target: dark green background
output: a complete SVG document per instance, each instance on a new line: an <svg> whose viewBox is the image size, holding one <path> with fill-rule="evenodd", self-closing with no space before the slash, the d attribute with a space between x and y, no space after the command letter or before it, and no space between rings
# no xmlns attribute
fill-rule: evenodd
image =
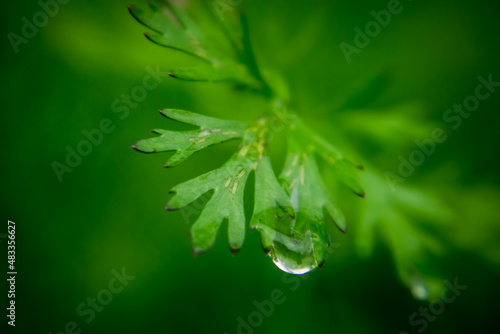
<svg viewBox="0 0 500 334"><path fill-rule="evenodd" d="M20 33L23 15L29 17L41 9L35 1L4 2L1 15L2 43L1 131L2 135L2 233L6 232L7 218L17 223L17 323L14 333L60 333L68 321L76 321L84 333L237 333L238 317L246 318L256 309L253 302L268 299L274 288L282 291L287 299L254 333L398 333L403 330L416 334L407 317L428 303L416 301L398 279L388 248L380 241L371 260L361 260L354 250L355 228L344 236L337 232L333 237L338 246L323 268L305 276L305 280L286 278L263 253L256 233L248 233L243 249L234 257L227 248L227 233L223 227L212 251L195 259L190 251L189 228L181 213L163 211L170 187L219 166L238 145L232 142L200 152L176 169L162 169L168 155L142 155L129 148L138 139L147 137L149 129L174 126L156 113L159 108L180 108L218 117L250 121L261 114L261 102L249 93L236 92L226 85L192 84L168 78L121 121L111 109L112 102L142 82L147 66L159 66L165 71L178 64L191 65L197 61L148 42L141 34L146 30L129 16L125 1L74 1L62 6L59 13L16 55L6 36L8 32ZM297 111L325 135L336 129L336 109L387 108L416 101L426 106L423 122L443 127L442 112L474 92L479 74L500 80L499 5L493 1L404 1L404 10L348 65L338 45L342 40L352 44L355 26L364 26L371 18L369 11L385 9L387 1L280 1L246 0L241 4L248 12L252 36L259 63L282 72L290 82ZM460 212L448 228L445 278L466 284L469 288L428 327L426 333L493 333L492 325L498 324L500 290L499 211L498 137L500 90L491 96L408 180L408 185L428 182L430 191L448 204L453 212ZM116 127L71 174L65 174L63 183L58 182L51 163L65 160L67 144L74 148L83 139L82 130L96 128L103 117L111 119ZM136 276L89 325L76 312L76 306L108 286L114 268ZM396 153L354 144L362 158L377 160L380 168L397 169L398 154L407 154L414 148L413 139L400 136ZM274 154L278 161L284 157L279 142ZM2 262L6 255L5 239L1 239ZM1 296L7 288L3 278Z"/></svg>

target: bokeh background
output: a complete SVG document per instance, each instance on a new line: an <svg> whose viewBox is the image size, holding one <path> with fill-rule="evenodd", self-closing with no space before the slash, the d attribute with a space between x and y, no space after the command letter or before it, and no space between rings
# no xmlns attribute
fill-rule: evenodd
<svg viewBox="0 0 500 334"><path fill-rule="evenodd" d="M129 148L137 140L148 136L149 129L177 127L157 114L159 108L179 108L223 118L251 121L261 114L264 103L249 92L240 92L225 84L191 83L167 78L121 120L111 107L112 102L141 84L149 65L166 71L177 65L193 65L196 60L148 42L142 34L146 30L128 14L125 1L74 0L65 5L16 55L6 36L10 31L20 35L23 16L30 17L41 9L36 1L5 2L1 13L2 45L1 133L2 137L2 233L6 233L7 218L17 223L17 326L6 331L22 333L61 333L68 322L75 321L82 333L238 333L238 316L246 320L257 309L253 302L267 300L276 288L287 298L259 327L250 329L256 333L415 333L423 327L409 324L409 317L430 302L416 299L399 274L402 267L413 261L434 281L457 280L468 288L426 327L426 333L494 333L498 328L500 261L500 203L497 128L500 124L500 90L492 94L456 131L443 121L443 112L473 93L480 75L500 81L499 4L493 1L451 0L403 2L404 9L348 65L339 46L342 41L353 44L355 26L364 27L372 18L369 11L387 9L387 1L287 1L243 0L240 5L248 14L253 43L259 64L282 73L291 86L295 110L325 137L339 139L338 146L350 149L366 165L368 175L397 170L400 155L407 156L415 147L414 140L427 138L435 127L442 127L450 137L405 181L404 186L424 194L429 201L414 205L426 209L434 204L447 212L430 218L418 210L405 212L405 222L440 245L431 257L404 248L407 239L396 232L391 240L384 237L399 222L390 219L375 230L370 258L361 256L366 217L385 215L366 206L385 196L399 197L398 191L388 193L386 184L368 181L365 201L340 186L338 200L348 216L349 233L331 235L336 248L323 267L303 277L285 276L262 251L257 234L248 232L243 249L235 256L229 254L226 229L222 227L213 250L195 259L190 251L189 224L182 213L163 211L170 187L221 165L239 144L233 141L200 152L175 169L161 168L169 154L142 155ZM81 131L97 128L103 118L111 119L116 128L60 183L52 168L53 161L65 162L67 144L74 148L84 137ZM115 269L136 277L88 324L75 308L107 287ZM272 152L276 171L283 162L284 143L277 140ZM2 278L2 310L6 307L6 284ZM6 255L6 241L2 236L1 251Z"/></svg>

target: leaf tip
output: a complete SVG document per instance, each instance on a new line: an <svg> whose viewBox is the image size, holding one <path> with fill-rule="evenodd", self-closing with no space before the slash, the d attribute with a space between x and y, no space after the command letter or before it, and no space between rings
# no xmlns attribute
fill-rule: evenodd
<svg viewBox="0 0 500 334"><path fill-rule="evenodd" d="M157 111L161 114L159 115L162 115L164 117L169 118L169 117L167 113L167 109L161 109Z"/></svg>
<svg viewBox="0 0 500 334"><path fill-rule="evenodd" d="M366 195L364 190L362 189L355 189L351 188L351 191L353 191L355 195L356 195L362 198L366 198Z"/></svg>
<svg viewBox="0 0 500 334"><path fill-rule="evenodd" d="M178 208L172 207L167 203L165 207L165 210L168 211L175 211L180 209Z"/></svg>
<svg viewBox="0 0 500 334"><path fill-rule="evenodd" d="M177 166L183 162L185 160L174 159L170 158L163 166L165 168L171 168Z"/></svg>
<svg viewBox="0 0 500 334"><path fill-rule="evenodd" d="M193 255L195 258L199 256L205 252L205 251L197 249L193 247L192 250Z"/></svg>
<svg viewBox="0 0 500 334"><path fill-rule="evenodd" d="M132 146L131 144L131 148L138 152L145 153L152 153L150 152L145 151L140 148L139 147L138 142L134 143Z"/></svg>
<svg viewBox="0 0 500 334"><path fill-rule="evenodd" d="M134 11L137 7L137 6L133 4L126 5L127 9L132 16L137 20L138 20L138 19L135 14Z"/></svg>
<svg viewBox="0 0 500 334"><path fill-rule="evenodd" d="M272 248L271 246L265 246L265 245L261 243L262 248L264 252L266 255L270 255Z"/></svg>
<svg viewBox="0 0 500 334"><path fill-rule="evenodd" d="M173 196L167 203L165 206L165 210L170 211L175 211L179 210L182 206L181 207L177 205L178 206L172 205L171 201L172 203ZM170 189L169 194L173 194L176 192Z"/></svg>
<svg viewBox="0 0 500 334"><path fill-rule="evenodd" d="M146 38L150 41L154 43L155 43L151 37L147 32L145 32L143 33Z"/></svg>
<svg viewBox="0 0 500 334"><path fill-rule="evenodd" d="M195 245L195 240L194 242L193 236L192 229L189 234L190 234L192 242L191 247L194 257L197 257L202 254L205 253L210 250L213 245L213 243L203 248Z"/></svg>

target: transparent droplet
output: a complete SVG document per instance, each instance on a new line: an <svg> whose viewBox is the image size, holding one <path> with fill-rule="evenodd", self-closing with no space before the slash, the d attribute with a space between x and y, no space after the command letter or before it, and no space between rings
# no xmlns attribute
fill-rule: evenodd
<svg viewBox="0 0 500 334"><path fill-rule="evenodd" d="M411 288L411 292L416 299L422 300L426 300L429 296L429 291L427 286L424 281L420 278L415 277L412 279Z"/></svg>
<svg viewBox="0 0 500 334"><path fill-rule="evenodd" d="M310 236L312 232L308 231L302 240L298 240L291 238L277 232L275 238L270 254L269 254L276 266L283 271L292 274L301 275L309 272L317 267L317 262L314 253L312 242Z"/></svg>

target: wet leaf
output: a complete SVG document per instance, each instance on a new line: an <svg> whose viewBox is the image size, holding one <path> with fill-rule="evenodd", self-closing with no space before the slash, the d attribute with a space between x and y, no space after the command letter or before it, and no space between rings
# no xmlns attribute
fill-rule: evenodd
<svg viewBox="0 0 500 334"><path fill-rule="evenodd" d="M290 197L292 205L295 211L295 218L291 223L289 229L284 234L293 240L293 247L281 248L280 253L287 252L293 259L298 257L292 253L297 253L297 247L303 248L305 244L309 245L308 249L300 249L304 258L313 257L312 268L323 265L330 242L324 215L325 210L341 230L345 232L346 226L344 217L339 209L335 204L330 193L322 180L312 152L303 151L291 143L286 163L280 178ZM282 254L282 258L288 257ZM290 260L296 263L297 260Z"/></svg>
<svg viewBox="0 0 500 334"><path fill-rule="evenodd" d="M247 157L243 157L237 153L220 168L178 185L171 190L175 194L168 202L167 209L171 210L181 208L191 203L209 191L214 191L212 196L191 228L193 253L198 254L207 251L213 244L221 224L224 220L228 220L228 235L230 248L234 252L240 249L243 243L245 235L245 219L243 201L244 188L254 162Z"/></svg>
<svg viewBox="0 0 500 334"><path fill-rule="evenodd" d="M198 126L200 129L187 131L174 131L159 129L152 130L153 133L159 134L159 136L152 138L140 140L133 145L133 148L144 153L149 153L177 151L168 161L164 167L172 167L181 163L194 153L207 147L232 139L244 137L247 124L236 121L230 121L213 118L182 110L170 109L164 109L159 112L167 118L185 123Z"/></svg>
<svg viewBox="0 0 500 334"><path fill-rule="evenodd" d="M255 183L255 195L254 212L250 223L250 227L259 231L261 240L262 247L266 253L270 252L277 233L286 233L287 222L290 218L294 218L295 214L289 198L287 194L279 183L272 169L269 157L264 157L256 170Z"/></svg>

